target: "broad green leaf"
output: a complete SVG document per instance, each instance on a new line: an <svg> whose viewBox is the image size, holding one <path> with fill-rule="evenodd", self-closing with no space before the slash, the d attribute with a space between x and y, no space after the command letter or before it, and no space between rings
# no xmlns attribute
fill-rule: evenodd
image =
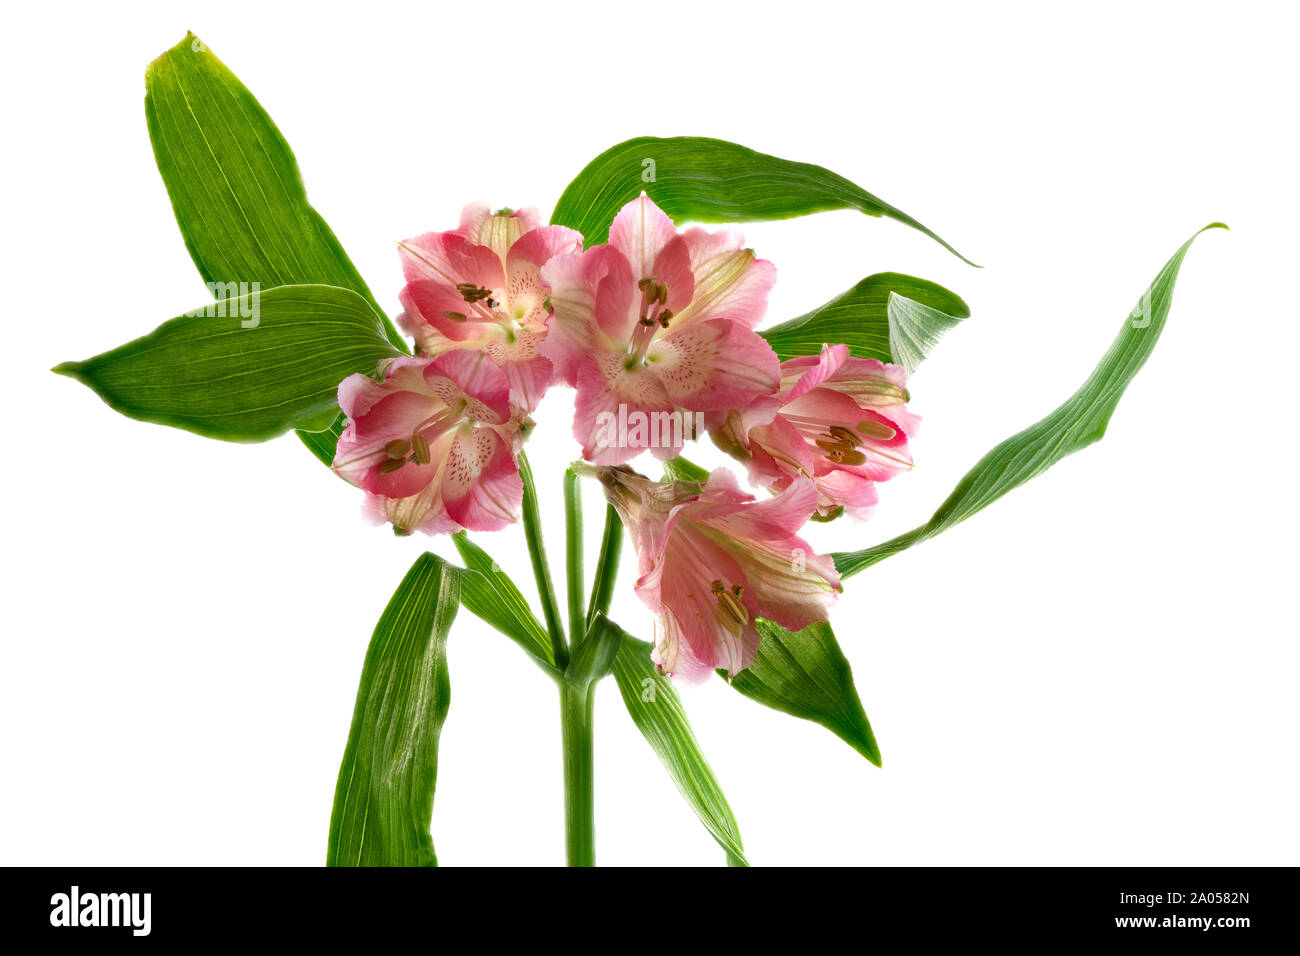
<svg viewBox="0 0 1300 956"><path fill-rule="evenodd" d="M374 374L380 361L398 354L386 340L379 319L363 298L350 290L321 285L290 285L223 301L169 321L148 335L90 359L58 365L53 371L79 379L118 412L136 419L177 427L212 438L234 441L261 441L295 428L316 431L328 428L339 412L337 397L339 383L352 373Z"/></svg>
<svg viewBox="0 0 1300 956"><path fill-rule="evenodd" d="M969 308L959 297L933 282L896 273L883 273L865 277L856 286L811 312L760 332L782 361L797 356L818 354L824 344L847 344L852 355L900 365L911 375L945 332L970 315Z"/></svg>
<svg viewBox="0 0 1300 956"><path fill-rule="evenodd" d="M588 244L605 242L610 224L621 207L644 192L676 222L731 223L786 219L829 210L854 209L875 217L885 216L917 229L969 263L950 245L918 221L841 176L822 167L778 158L726 141L701 137L639 137L616 145L591 161L563 191L551 221L580 231Z"/></svg>
<svg viewBox="0 0 1300 956"><path fill-rule="evenodd" d="M402 353L409 347L387 318L325 221L308 202L295 157L278 129L251 93L197 37L190 35L150 64L146 73L146 117L155 156L183 238L200 273L218 300L244 294L257 282L263 291L280 285L321 284L350 289L365 299L380 319L386 338ZM335 457L331 431L309 438L299 435L318 458L328 463Z"/></svg>
<svg viewBox="0 0 1300 956"><path fill-rule="evenodd" d="M1110 348L1087 381L1067 401L1043 419L995 447L970 470L927 523L889 541L860 551L835 553L835 564L845 578L953 527L1018 486L1035 477L1066 456L1101 439L1123 393L1152 352L1166 321L1179 269L1194 239L1209 228L1228 228L1221 223L1211 223L1186 242L1167 263L1143 295Z"/></svg>
<svg viewBox="0 0 1300 956"><path fill-rule="evenodd" d="M528 602L519 589L489 555L468 538L464 531L453 535L452 539L470 574L464 575L461 585L461 603L472 613L513 640L536 659L554 671L555 661L548 634L534 614Z"/></svg>
<svg viewBox="0 0 1300 956"><path fill-rule="evenodd" d="M829 624L815 624L796 632L791 632L770 621L760 619L755 623L762 638L755 661L730 680L731 687L767 707L821 724L841 738L876 766L881 766L880 752L853 681L851 669L838 644Z"/></svg>
<svg viewBox="0 0 1300 956"><path fill-rule="evenodd" d="M430 828L437 769L438 738L450 702L445 643L458 608L461 572L428 552L418 558L397 589L379 621L366 654L352 724L337 783L330 829L327 866L437 866Z"/></svg>
<svg viewBox="0 0 1300 956"><path fill-rule="evenodd" d="M650 658L651 645L623 633L613 672L625 705L634 722L666 768L683 797L688 801L705 827L726 852L729 865L747 866L738 825L714 775L698 746L679 697L670 680L659 673Z"/></svg>

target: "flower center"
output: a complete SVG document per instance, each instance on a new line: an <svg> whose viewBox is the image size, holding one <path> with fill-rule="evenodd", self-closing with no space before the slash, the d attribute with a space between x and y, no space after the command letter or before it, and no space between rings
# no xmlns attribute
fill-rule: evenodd
<svg viewBox="0 0 1300 956"><path fill-rule="evenodd" d="M444 317L457 322L464 322L471 319L493 323L501 327L512 343L516 331L523 328L519 320L526 314L526 310L519 310L517 315L511 313L507 303L504 291L500 289L491 290L471 283L456 283L456 289L466 303L468 312L447 310L442 313Z"/></svg>
<svg viewBox="0 0 1300 956"><path fill-rule="evenodd" d="M855 466L866 464L868 458L859 448L865 440L890 441L897 435L897 431L886 424L868 419L857 423L853 428L840 425L830 425L800 416L785 414L785 418L797 427L801 433L821 450L826 459L836 464ZM876 453L887 458L896 458L877 448Z"/></svg>
<svg viewBox="0 0 1300 956"><path fill-rule="evenodd" d="M450 406L426 419L413 429L409 439L393 439L384 446L385 461L380 464L378 470L380 474L385 475L398 471L409 462L425 465L431 463L431 454L428 442L423 433L429 430L442 431L442 426L450 422L459 421L469 402L462 398L457 402L456 406Z"/></svg>
<svg viewBox="0 0 1300 956"><path fill-rule="evenodd" d="M658 280L656 276L647 276L639 280L637 284L642 294L638 321L628 346L629 358L625 367L630 370L644 361L647 352L657 333L662 329L667 329L673 316L672 311L665 308L669 293L667 284Z"/></svg>

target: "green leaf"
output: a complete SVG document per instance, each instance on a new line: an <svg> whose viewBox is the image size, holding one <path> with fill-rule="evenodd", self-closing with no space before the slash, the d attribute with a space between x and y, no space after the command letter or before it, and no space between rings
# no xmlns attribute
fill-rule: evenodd
<svg viewBox="0 0 1300 956"><path fill-rule="evenodd" d="M617 655L621 649L624 632L605 617L604 613L598 611L580 643L572 649L570 660L565 671L565 677L568 682L581 688L596 683L611 673Z"/></svg>
<svg viewBox="0 0 1300 956"><path fill-rule="evenodd" d="M347 423L347 416L340 411L327 428L318 432L310 432L302 431L298 433L305 446L324 464L328 467L332 465L337 449L337 444Z"/></svg>
<svg viewBox="0 0 1300 956"><path fill-rule="evenodd" d="M331 822L327 860L328 866L432 866L437 864L430 828L436 779L438 737L450 703L445 642L458 608L461 571L427 552L418 558L399 586L376 626L364 663L352 724L338 779Z"/></svg>
<svg viewBox="0 0 1300 956"><path fill-rule="evenodd" d="M1194 239L1207 229L1228 227L1214 222L1198 232L1177 251L1146 290L1110 348L1087 381L1068 400L1042 420L996 446L970 470L927 523L890 541L858 551L837 553L833 557L842 576L847 577L959 524L1003 495L1041 473L1066 456L1101 439L1123 393L1152 352L1166 322L1179 269Z"/></svg>
<svg viewBox="0 0 1300 956"><path fill-rule="evenodd" d="M537 660L556 674L554 655L547 632L536 617L522 592L489 555L468 538L464 531L451 537L470 574L464 576L461 585L461 603L472 613L513 640Z"/></svg>
<svg viewBox="0 0 1300 956"><path fill-rule="evenodd" d="M926 280L896 273L882 273L863 278L854 287L811 312L760 332L781 360L820 353L823 344L847 344L852 355L900 365L911 375L945 332L970 315L968 305L951 291Z"/></svg>
<svg viewBox="0 0 1300 956"><path fill-rule="evenodd" d="M614 675L625 705L634 722L670 774L679 791L692 807L706 828L727 854L729 865L747 866L737 822L710 767L699 748L677 693L670 680L659 673L650 658L651 645L623 633L621 646L614 662Z"/></svg>
<svg viewBox="0 0 1300 956"><path fill-rule="evenodd" d="M261 441L295 428L316 431L328 428L339 412L337 397L339 382L355 372L374 374L380 361L398 354L386 340L378 318L362 296L349 290L323 285L283 286L211 305L169 321L148 335L90 359L58 365L54 371L80 380L117 411L132 418L185 429L207 437L233 441Z"/></svg>
<svg viewBox="0 0 1300 956"><path fill-rule="evenodd" d="M886 216L917 229L969 263L954 248L921 223L848 180L820 166L780 159L730 142L705 137L640 137L618 144L591 161L567 187L558 202L551 222L579 230L588 244L605 242L609 227L619 209L645 191L674 222L731 223L786 219L828 210L855 209L874 217Z"/></svg>
<svg viewBox="0 0 1300 956"><path fill-rule="evenodd" d="M742 694L773 709L821 724L841 738L876 766L881 766L880 752L853 681L850 665L844 656L829 624L817 623L796 632L791 632L770 621L759 619L755 623L762 638L755 661L729 681L731 686ZM718 674L725 678L725 670Z"/></svg>
<svg viewBox="0 0 1300 956"><path fill-rule="evenodd" d="M389 343L405 354L409 347L387 318L325 221L308 202L295 157L276 126L251 93L197 37L190 35L151 63L146 72L146 116L154 153L184 240L197 269L219 300L246 293L256 281L263 290L282 285L321 284L350 289L364 298L378 317ZM318 458L328 463L335 457L330 431L311 438L299 435Z"/></svg>

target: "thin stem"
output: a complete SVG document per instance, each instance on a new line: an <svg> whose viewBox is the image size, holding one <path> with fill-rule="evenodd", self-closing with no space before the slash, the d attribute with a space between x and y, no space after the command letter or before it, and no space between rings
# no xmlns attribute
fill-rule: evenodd
<svg viewBox="0 0 1300 956"><path fill-rule="evenodd" d="M561 682L566 831L566 851L568 866L585 867L595 866L593 749L592 720L595 683L566 681Z"/></svg>
<svg viewBox="0 0 1300 956"><path fill-rule="evenodd" d="M611 506L607 505L605 526L597 568L586 617L586 623L589 628L597 613L608 613L618 572L623 538L623 526L616 510Z"/></svg>
<svg viewBox="0 0 1300 956"><path fill-rule="evenodd" d="M566 469L564 477L564 501L566 525L566 558L569 635L570 649L577 648L586 635L586 618L583 607L583 528L580 480L574 469Z"/></svg>
<svg viewBox="0 0 1300 956"><path fill-rule="evenodd" d="M523 487L523 499L522 508L524 528L532 566L557 667L562 671L568 662L568 650L565 643L559 608L543 544L541 524L532 472L525 454L521 451L518 456L518 465Z"/></svg>

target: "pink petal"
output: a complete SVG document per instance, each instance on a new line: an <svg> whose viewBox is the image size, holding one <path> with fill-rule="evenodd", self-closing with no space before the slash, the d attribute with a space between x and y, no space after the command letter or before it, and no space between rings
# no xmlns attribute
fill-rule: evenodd
<svg viewBox="0 0 1300 956"><path fill-rule="evenodd" d="M501 288L503 284L504 272L502 262L490 248L476 244L466 237L453 232L427 234L399 243L399 251L405 278L408 283L424 280L439 281L452 288L459 283L469 283L489 289Z"/></svg>
<svg viewBox="0 0 1300 956"><path fill-rule="evenodd" d="M508 443L493 429L485 427L462 427L455 432L447 456L441 484L442 498L448 517L470 531L496 531L512 522L522 502L522 484L514 457Z"/></svg>
<svg viewBox="0 0 1300 956"><path fill-rule="evenodd" d="M683 233L682 238L690 250L695 281L694 298L681 318L691 322L713 319L727 319L754 328L765 315L768 296L776 277L775 267L769 261L756 258L751 250L741 248L741 239L738 234L725 231L712 234L697 227Z"/></svg>
<svg viewBox="0 0 1300 956"><path fill-rule="evenodd" d="M672 327L655 339L649 350L652 366L674 403L693 411L708 411L742 408L775 391L779 383L780 363L770 346L764 339L741 324L719 320L694 323L680 329Z"/></svg>
<svg viewBox="0 0 1300 956"><path fill-rule="evenodd" d="M540 352L552 361L558 379L575 386L578 361L597 347L613 348L623 346L622 340L616 345L601 331L596 318L597 291L609 270L611 259L621 259L616 253L612 258L608 246L599 246L580 254L554 256L543 266L540 273L542 281L549 287L553 314L547 324L548 334Z"/></svg>
<svg viewBox="0 0 1300 956"><path fill-rule="evenodd" d="M462 400L468 403L462 415L478 421L501 425L510 418L509 397L509 383L505 375L485 353L459 350L443 354L430 362L423 376L430 390L446 405L453 408Z"/></svg>
<svg viewBox="0 0 1300 956"><path fill-rule="evenodd" d="M616 216L610 228L609 245L621 252L631 266L634 281L654 274L654 266L665 246L677 237L677 230L671 219L643 192L640 197L626 204Z"/></svg>
<svg viewBox="0 0 1300 956"><path fill-rule="evenodd" d="M875 481L845 469L835 469L825 475L816 477L814 481L821 497L819 512L826 516L836 507L842 506L851 517L860 520L868 520L878 501L878 493Z"/></svg>
<svg viewBox="0 0 1300 956"><path fill-rule="evenodd" d="M535 410L552 381L555 374L551 361L540 354L539 349L545 338L543 334L518 329L513 336L513 343L503 334L496 337L486 345L486 353L504 373L509 384L510 400L527 411Z"/></svg>
<svg viewBox="0 0 1300 956"><path fill-rule="evenodd" d="M461 294L440 280L423 279L407 283L399 297L404 309L401 320L404 330L424 347L431 330L455 343L470 343L488 337L498 329L495 322L483 321L475 308L466 302ZM459 320L449 317L448 313L461 316Z"/></svg>
<svg viewBox="0 0 1300 956"><path fill-rule="evenodd" d="M573 433L582 446L585 459L601 465L616 465L630 460L651 446L650 424L663 420L653 418L657 414L672 414L674 406L654 372L639 365L627 368L627 354L610 350L603 350L583 357L578 366ZM626 434L619 434L620 411L624 420L633 426L626 429ZM638 434L634 426L638 421L645 422L644 435Z"/></svg>

